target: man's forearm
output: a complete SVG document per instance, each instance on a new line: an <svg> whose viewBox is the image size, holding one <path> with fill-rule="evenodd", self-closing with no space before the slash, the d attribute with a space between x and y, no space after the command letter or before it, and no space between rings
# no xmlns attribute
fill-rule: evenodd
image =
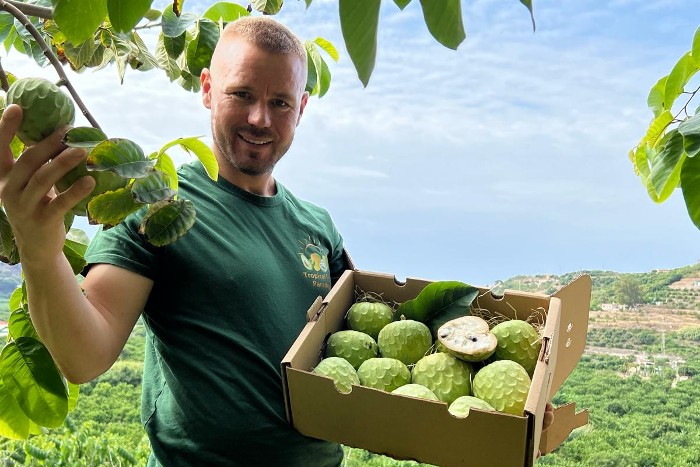
<svg viewBox="0 0 700 467"><path fill-rule="evenodd" d="M106 316L88 300L79 285L70 265L64 255L60 253L51 264L33 265L29 264L23 265L30 315L34 326L42 340L49 350L61 371L68 380L75 383L82 383L93 379L110 367L119 354L120 349L111 330Z"/></svg>

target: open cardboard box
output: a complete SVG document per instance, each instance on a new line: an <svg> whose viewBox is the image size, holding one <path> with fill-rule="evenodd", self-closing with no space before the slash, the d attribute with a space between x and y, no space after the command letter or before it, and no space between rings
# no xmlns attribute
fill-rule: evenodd
<svg viewBox="0 0 700 467"><path fill-rule="evenodd" d="M526 319L532 312L546 317L542 337L542 345L523 416L472 409L467 418L456 418L448 412L446 403L395 395L355 384L349 394L339 393L331 379L310 372L321 360L325 341L330 334L344 328L344 316L356 299L356 291L380 293L384 300L400 303L415 297L431 281L409 278L401 284L391 275L354 270L345 272L325 298L318 298L308 312L309 321L281 363L288 421L302 434L393 457L443 466L518 467L534 465L538 450L545 454L556 448L574 429L589 422L587 410L576 413L573 403L556 408L554 422L547 431L541 432L545 406L575 367L583 353L587 334L591 285L590 276L582 275L551 296L507 290L503 296L494 296L488 289L480 288L478 306L511 318Z"/></svg>

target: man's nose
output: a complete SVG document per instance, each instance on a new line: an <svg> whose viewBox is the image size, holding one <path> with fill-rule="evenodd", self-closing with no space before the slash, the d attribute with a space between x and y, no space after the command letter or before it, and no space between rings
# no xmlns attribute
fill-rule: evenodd
<svg viewBox="0 0 700 467"><path fill-rule="evenodd" d="M271 123L270 119L269 108L266 102L256 102L251 106L248 119L249 124L258 127L269 127Z"/></svg>

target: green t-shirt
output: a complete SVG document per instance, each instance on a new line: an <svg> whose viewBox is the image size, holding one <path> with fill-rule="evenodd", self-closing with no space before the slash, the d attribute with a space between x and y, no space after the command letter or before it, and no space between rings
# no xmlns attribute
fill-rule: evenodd
<svg viewBox="0 0 700 467"><path fill-rule="evenodd" d="M115 264L154 280L154 286L143 312L147 335L141 414L155 457L164 466L196 465L257 466L315 466L338 465L343 460L340 445L304 437L286 422L279 364L306 322L306 312L316 297L325 295L346 267L342 239L327 211L296 198L278 182L276 196L262 197L245 191L221 178L216 182L209 179L198 161L179 168L179 196L193 201L198 218L189 232L174 243L163 247L153 247L137 234L142 211L118 226L98 233L86 253L87 262Z"/></svg>

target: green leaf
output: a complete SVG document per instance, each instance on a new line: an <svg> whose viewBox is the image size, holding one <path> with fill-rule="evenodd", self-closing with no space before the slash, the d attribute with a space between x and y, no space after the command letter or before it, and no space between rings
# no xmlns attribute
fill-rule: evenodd
<svg viewBox="0 0 700 467"><path fill-rule="evenodd" d="M158 171L153 171L148 177L136 180L131 189L134 200L138 203L147 204L154 203L158 201L173 199L177 193L170 188L168 177L165 173Z"/></svg>
<svg viewBox="0 0 700 467"><path fill-rule="evenodd" d="M87 40L76 46L74 46L68 42L64 44L64 55L69 61L72 67L78 70L88 65L91 61L96 52L98 46L94 40Z"/></svg>
<svg viewBox="0 0 700 467"><path fill-rule="evenodd" d="M216 23L220 21L227 22L231 22L245 16L249 16L250 14L246 8L238 4L229 2L217 2L210 6L201 17L211 20Z"/></svg>
<svg viewBox="0 0 700 467"><path fill-rule="evenodd" d="M184 199L178 199L171 201L163 201L150 205L147 213L144 217L139 229L139 233L145 235L148 241L155 246L162 246L170 244L174 242L185 234L194 224L196 217L194 206L191 201Z"/></svg>
<svg viewBox="0 0 700 467"><path fill-rule="evenodd" d="M305 86L305 90L312 96L317 86L318 81L318 77L315 64L313 58L310 53L308 47L306 47L307 57L307 81Z"/></svg>
<svg viewBox="0 0 700 467"><path fill-rule="evenodd" d="M692 45L691 54L695 60L696 64L700 66L700 27L698 27L695 32Z"/></svg>
<svg viewBox="0 0 700 467"><path fill-rule="evenodd" d="M177 191L178 189L178 179L177 170L174 163L172 159L167 153L157 154L157 161L155 167L155 169L160 171L167 175L169 185L172 190Z"/></svg>
<svg viewBox="0 0 700 467"><path fill-rule="evenodd" d="M162 31L165 36L170 37L176 37L182 34L191 26L196 22L198 18L197 15L190 13L186 13L179 16L176 16L171 7L163 10L161 22Z"/></svg>
<svg viewBox="0 0 700 467"><path fill-rule="evenodd" d="M68 410L69 412L75 409L78 399L80 391L80 385L72 383L66 381L66 385L68 390Z"/></svg>
<svg viewBox="0 0 700 467"><path fill-rule="evenodd" d="M700 153L700 115L697 114L683 122L678 127L678 131L683 137L683 147L688 157L693 157Z"/></svg>
<svg viewBox="0 0 700 467"><path fill-rule="evenodd" d="M180 36L174 37L170 37L166 36L161 33L164 48L168 56L173 59L177 59L182 53L185 49L186 41L186 34L184 31Z"/></svg>
<svg viewBox="0 0 700 467"><path fill-rule="evenodd" d="M146 158L144 153L140 146L129 140L121 138L111 138L99 144L91 151L86 160L86 165L89 170L95 170L100 171L109 170L125 178L142 178L148 176L153 169L154 162Z"/></svg>
<svg viewBox="0 0 700 467"><path fill-rule="evenodd" d="M534 32L536 29L535 19L533 9L532 0L520 0L520 1L529 11L530 12L533 29Z"/></svg>
<svg viewBox="0 0 700 467"><path fill-rule="evenodd" d="M26 305L26 297L24 294L24 288L20 285L13 291L9 299L8 304L8 310L13 311L22 308L25 303Z"/></svg>
<svg viewBox="0 0 700 467"><path fill-rule="evenodd" d="M63 32L70 42L76 45L92 38L97 29L107 17L107 9L106 0L52 0L53 6L53 18L60 30Z"/></svg>
<svg viewBox="0 0 700 467"><path fill-rule="evenodd" d="M90 238L82 229L72 228L67 232L66 237L67 239L73 242L81 245L81 250L78 250L84 252L87 248L90 242Z"/></svg>
<svg viewBox="0 0 700 467"><path fill-rule="evenodd" d="M33 424L24 413L14 397L10 392L8 387L2 381L0 377L0 437L3 437L15 440L24 440L28 438L30 434L30 424ZM0 375L2 372L2 366L0 366ZM0 360L0 365L3 363Z"/></svg>
<svg viewBox="0 0 700 467"><path fill-rule="evenodd" d="M150 9L153 0L107 0L107 7L109 18L113 28L117 31L123 33L131 31L144 17Z"/></svg>
<svg viewBox="0 0 700 467"><path fill-rule="evenodd" d="M0 354L0 365L4 383L23 411L31 420L39 425L51 428L61 426L67 414L67 391L60 373L47 349L39 340L29 337L20 337L5 346Z"/></svg>
<svg viewBox="0 0 700 467"><path fill-rule="evenodd" d="M109 138L107 136L101 129L90 127L75 127L68 130L65 134L62 142L67 146L71 147L92 148L105 141Z"/></svg>
<svg viewBox="0 0 700 467"><path fill-rule="evenodd" d="M166 73L171 82L179 78L181 74L181 70L177 64L176 60L173 58L167 50L166 41L169 41L173 38L168 38L161 33L161 32L156 46L155 55L158 64ZM183 32L182 39L182 45L184 51L184 38L185 34ZM178 53L178 55L183 51L181 49Z"/></svg>
<svg viewBox="0 0 700 467"><path fill-rule="evenodd" d="M159 158L168 148L178 145L183 149L189 153L193 153L200 161L211 179L215 181L218 180L218 163L214 154L210 147L208 146L197 137L188 137L184 138L180 138L170 141L160 148L158 154Z"/></svg>
<svg viewBox="0 0 700 467"><path fill-rule="evenodd" d="M314 95L318 94L321 98L326 93L330 86L331 75L327 65L319 53L315 42L305 41L304 45L307 51L307 56L309 61L313 66L313 76L313 86L307 79L307 88L311 86L310 94Z"/></svg>
<svg viewBox="0 0 700 467"><path fill-rule="evenodd" d="M0 14L0 41L4 41L9 35L14 25L14 17L9 13L2 11Z"/></svg>
<svg viewBox="0 0 700 467"><path fill-rule="evenodd" d="M89 220L91 224L102 224L107 228L117 225L123 221L128 215L142 207L142 205L135 202L130 186L112 191L109 191L96 196L88 203L87 208Z"/></svg>
<svg viewBox="0 0 700 467"><path fill-rule="evenodd" d="M74 274L80 274L88 263L84 260L84 255L86 248L86 246L70 240L66 239L63 248L63 252L72 268Z"/></svg>
<svg viewBox="0 0 700 467"><path fill-rule="evenodd" d="M648 106L652 111L655 117L657 117L665 110L664 103L664 94L666 86L666 83L668 76L665 76L657 81L657 82L651 89L648 96L647 101Z"/></svg>
<svg viewBox="0 0 700 467"><path fill-rule="evenodd" d="M642 146L648 144L652 147L657 144L666 129L673 120L673 117L670 111L665 110L651 122L649 127L645 135L640 142L638 146Z"/></svg>
<svg viewBox="0 0 700 467"><path fill-rule="evenodd" d="M252 4L255 9L260 12L269 15L273 15L278 14L282 6L283 2L282 0L252 0Z"/></svg>
<svg viewBox="0 0 700 467"><path fill-rule="evenodd" d="M31 337L40 340L31 320L27 305L26 304L22 307L13 311L10 316L8 326L9 334L15 340L21 337Z"/></svg>
<svg viewBox="0 0 700 467"><path fill-rule="evenodd" d="M203 19L198 22L194 37L190 41L186 48L186 61L189 72L194 76L200 77L202 69L209 67L214 50L219 38L220 32L217 24L207 19Z"/></svg>
<svg viewBox="0 0 700 467"><path fill-rule="evenodd" d="M478 294L478 289L467 284L457 281L438 281L430 284L421 291L416 298L404 302L397 309L395 316L420 321L426 323L434 334L441 324L455 318L468 315L471 304Z"/></svg>
<svg viewBox="0 0 700 467"><path fill-rule="evenodd" d="M681 188L689 216L696 227L700 230L700 157L694 157L692 158L686 158L681 169L680 182Z"/></svg>
<svg viewBox="0 0 700 467"><path fill-rule="evenodd" d="M700 68L700 63L696 63L689 51L678 61L668 76L664 93L664 109L671 109L676 99L683 91L684 87L690 79Z"/></svg>
<svg viewBox="0 0 700 467"><path fill-rule="evenodd" d="M404 10L405 7L409 4L410 4L411 0L394 0L394 3L398 6L400 10Z"/></svg>
<svg viewBox="0 0 700 467"><path fill-rule="evenodd" d="M144 15L145 18L149 21L155 21L159 19L162 15L161 11L154 9L149 9Z"/></svg>
<svg viewBox="0 0 700 467"><path fill-rule="evenodd" d="M679 181L681 164L685 158L683 148L683 136L675 129L668 133L661 145L652 162L651 173L651 181L655 191L659 197L659 203L668 198L678 185Z"/></svg>
<svg viewBox="0 0 700 467"><path fill-rule="evenodd" d="M317 45L323 50L337 63L339 59L339 55L337 50L335 46L329 41L321 37L317 37L313 42Z"/></svg>
<svg viewBox="0 0 700 467"><path fill-rule="evenodd" d="M358 77L365 87L367 86L375 64L377 44L377 33L381 0L339 0L339 9L341 29L348 53L358 74Z"/></svg>
<svg viewBox="0 0 700 467"><path fill-rule="evenodd" d="M140 71L146 71L154 68L158 68L158 63L156 59L148 50L146 45L136 31L132 31L131 35L132 47L132 60L130 63L133 69L137 69Z"/></svg>
<svg viewBox="0 0 700 467"><path fill-rule="evenodd" d="M0 209L0 261L12 265L20 263L19 253L15 242L15 238L4 209Z"/></svg>
<svg viewBox="0 0 700 467"><path fill-rule="evenodd" d="M439 2L432 0L420 0L420 2L427 27L433 37L441 44L451 49L456 49L464 40L466 36L462 19L461 4L461 0L442 0Z"/></svg>

